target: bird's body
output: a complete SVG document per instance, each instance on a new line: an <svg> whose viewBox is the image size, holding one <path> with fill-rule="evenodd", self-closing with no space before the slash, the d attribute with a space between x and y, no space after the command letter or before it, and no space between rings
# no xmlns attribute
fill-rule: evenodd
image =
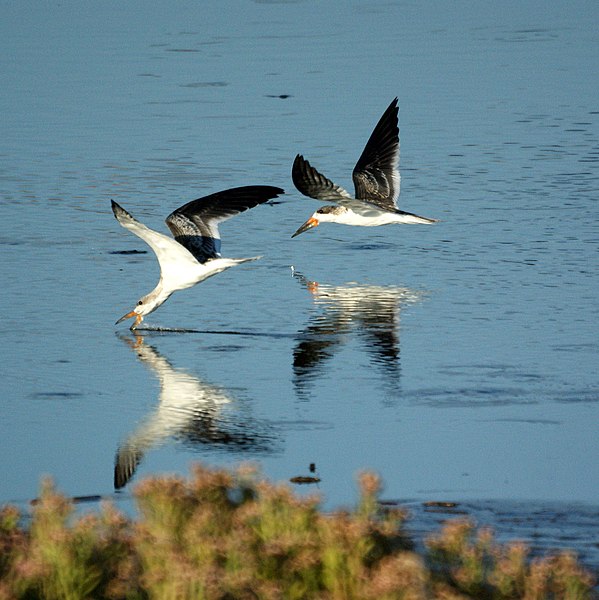
<svg viewBox="0 0 599 600"><path fill-rule="evenodd" d="M245 186L220 192L192 201L177 209L167 217L166 222L173 235L174 239L151 229L138 221L117 203L112 200L112 211L121 225L145 241L155 253L159 263L161 272L160 279L154 290L140 299L134 309L119 319L117 323L128 318L136 318L131 330L138 326L146 315L154 311L170 297L174 292L191 287L212 276L238 264L255 260L261 257L239 258L223 258L220 254L221 241L218 229L219 223L237 214L267 201L284 192L282 189L270 186Z"/></svg>
<svg viewBox="0 0 599 600"><path fill-rule="evenodd" d="M320 173L301 155L296 156L292 170L292 178L297 189L304 195L315 199L336 203L321 207L294 233L293 237L324 222L331 222L354 226L379 226L396 223L413 224L428 224L436 222L436 220L400 210L397 205L400 189L398 112L396 97L382 116L370 137L352 173L355 190L354 197L342 187L337 185Z"/></svg>

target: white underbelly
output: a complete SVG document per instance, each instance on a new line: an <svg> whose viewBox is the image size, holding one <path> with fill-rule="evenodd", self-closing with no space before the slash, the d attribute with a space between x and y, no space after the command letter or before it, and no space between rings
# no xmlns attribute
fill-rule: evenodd
<svg viewBox="0 0 599 600"><path fill-rule="evenodd" d="M367 208L358 212L349 209L343 216L343 223L347 225L372 227L397 223L408 224L419 224L431 222L430 220L409 214L402 214L375 210Z"/></svg>
<svg viewBox="0 0 599 600"><path fill-rule="evenodd" d="M349 210L344 215L343 223L347 225L372 227L373 226L380 226L398 222L397 215L380 211L366 210L359 213Z"/></svg>

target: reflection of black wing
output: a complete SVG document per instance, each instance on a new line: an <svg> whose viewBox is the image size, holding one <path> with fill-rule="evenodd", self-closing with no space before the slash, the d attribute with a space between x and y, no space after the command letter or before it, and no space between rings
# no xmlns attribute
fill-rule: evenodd
<svg viewBox="0 0 599 600"><path fill-rule="evenodd" d="M247 453L269 453L274 451L274 437L267 424L257 422L249 417L238 422L233 422L226 419L215 419L208 415L203 416L198 414L176 437L187 446L197 450L202 446L208 445L212 449L235 452L240 451Z"/></svg>
<svg viewBox="0 0 599 600"><path fill-rule="evenodd" d="M358 331L361 337L365 340L367 349L372 357L372 364L378 365L394 386L398 383L401 371L400 356L399 324L397 313L398 308L396 302L387 303L375 302L368 309L355 316L360 323Z"/></svg>
<svg viewBox="0 0 599 600"><path fill-rule="evenodd" d="M242 451L246 453L269 453L274 451L274 436L268 432L265 424L259 424L251 420L245 420L241 423L235 423L222 419L215 418L209 413L204 414L200 411L196 411L193 417L173 437L196 451L202 446L208 446L212 449L218 449L226 451ZM143 457L144 453L141 448L125 443L118 450L115 458L114 477L114 488L118 490L124 487L133 476Z"/></svg>
<svg viewBox="0 0 599 600"><path fill-rule="evenodd" d="M396 330L384 327L380 327L377 323L369 324L364 321L364 329L360 331L361 336L365 339L367 349L373 358L372 360L373 364L380 366L383 372L390 377L395 378L399 378L401 370L399 336Z"/></svg>
<svg viewBox="0 0 599 600"><path fill-rule="evenodd" d="M136 469L141 461L144 453L135 448L125 444L118 449L115 459L114 474L114 488L117 490L123 488L128 482L134 474Z"/></svg>
<svg viewBox="0 0 599 600"><path fill-rule="evenodd" d="M298 335L298 341L293 354L293 363L294 381L299 391L303 390L312 377L322 371L323 363L328 359L332 357L337 347L341 344L343 335L348 329L348 323L338 315L334 314L318 318L316 322L308 326Z"/></svg>

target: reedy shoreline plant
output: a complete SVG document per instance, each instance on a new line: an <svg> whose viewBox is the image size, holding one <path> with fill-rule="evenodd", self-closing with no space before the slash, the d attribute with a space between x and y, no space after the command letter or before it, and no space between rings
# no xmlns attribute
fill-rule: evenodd
<svg viewBox="0 0 599 600"><path fill-rule="evenodd" d="M191 477L153 477L134 487L139 517L130 520L105 501L97 512L78 517L72 503L45 481L27 527L16 508L8 506L0 510L0 599L190 599L222 600L247 599L416 600L434 598L480 598L492 600L562 598L570 600L593 598L593 579L568 552L531 561L523 544L498 544L489 530L475 528L471 521L452 521L428 540L425 554L416 554L403 528L405 514L399 509L383 510L378 500L381 486L379 477L368 473L360 474L360 502L354 511L321 512L317 496L299 497L286 486L267 483L248 465L231 471L194 465Z"/></svg>

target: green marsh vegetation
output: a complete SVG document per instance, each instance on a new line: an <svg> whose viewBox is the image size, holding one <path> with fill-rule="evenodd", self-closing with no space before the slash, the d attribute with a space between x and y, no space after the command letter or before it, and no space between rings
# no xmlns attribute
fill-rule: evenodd
<svg viewBox="0 0 599 600"><path fill-rule="evenodd" d="M427 540L425 552L416 553L404 529L406 514L399 509L383 509L378 501L381 485L377 476L367 473L360 475L360 500L354 511L321 512L318 497L298 497L288 487L265 482L252 467L243 466L233 470L214 469L197 464L188 479L174 476L146 479L133 488L139 516L130 519L107 502L91 514L76 514L73 503L57 492L48 480L43 483L39 501L34 504L30 518L25 519L13 505L0 509L0 600L9 599L200 599L215 600L256 599L415 600L433 598L534 599L592 599L593 579L569 552L531 559L523 543L498 544L489 530L479 529L467 520L452 520Z"/></svg>

